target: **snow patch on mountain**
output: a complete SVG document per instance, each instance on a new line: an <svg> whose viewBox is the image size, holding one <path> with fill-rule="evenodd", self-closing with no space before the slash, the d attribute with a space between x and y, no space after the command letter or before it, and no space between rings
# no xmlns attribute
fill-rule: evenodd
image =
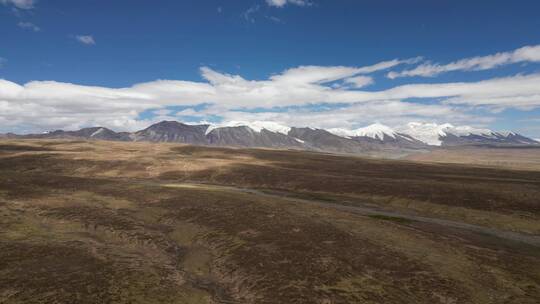
<svg viewBox="0 0 540 304"><path fill-rule="evenodd" d="M353 130L350 130L342 128L332 128L326 130L331 133L340 137L346 138L350 138L355 136Z"/></svg>
<svg viewBox="0 0 540 304"><path fill-rule="evenodd" d="M392 138L396 138L397 134L393 129L385 125L379 123L375 123L366 127L353 130L349 130L341 128L334 128L326 130L338 136L347 138L358 137L369 137L375 139L384 140L385 135Z"/></svg>
<svg viewBox="0 0 540 304"><path fill-rule="evenodd" d="M486 129L476 128L468 126L455 126L449 123L443 124L430 123L410 122L399 131L421 141L430 145L440 146L442 143L441 138L449 135L450 134L457 136L482 135L482 136L491 137L495 135L493 131Z"/></svg>
<svg viewBox="0 0 540 304"><path fill-rule="evenodd" d="M396 138L397 133L391 128L385 125L380 124L376 123L363 128L362 128L356 130L357 136L370 137L376 139L378 139L383 140L385 136L388 136L392 138Z"/></svg>
<svg viewBox="0 0 540 304"><path fill-rule="evenodd" d="M263 129L272 132L276 133L280 133L286 135L288 134L291 128L283 125L276 122L270 121L255 121L251 122L243 121L230 121L222 124L210 125L206 131L206 134L208 134L213 130L218 128L227 127L247 127L256 132L260 133Z"/></svg>
<svg viewBox="0 0 540 304"><path fill-rule="evenodd" d="M100 134L106 130L104 128L100 128L94 132L90 135L90 137L94 137Z"/></svg>
<svg viewBox="0 0 540 304"><path fill-rule="evenodd" d="M497 132L493 134L498 134L504 137L513 136L518 135L514 132L508 131L499 131L501 132Z"/></svg>

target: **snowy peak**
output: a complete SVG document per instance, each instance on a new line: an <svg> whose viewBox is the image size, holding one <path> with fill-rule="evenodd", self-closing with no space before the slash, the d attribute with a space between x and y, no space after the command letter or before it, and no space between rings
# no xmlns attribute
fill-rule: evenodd
<svg viewBox="0 0 540 304"><path fill-rule="evenodd" d="M443 137L447 135L446 131L454 126L450 124L446 124L440 125L432 123L427 123L409 122L405 127L400 130L400 132L408 135L427 144L432 145L441 146L442 142L439 137Z"/></svg>
<svg viewBox="0 0 540 304"><path fill-rule="evenodd" d="M332 128L327 130L329 132L340 137L346 138L350 138L355 136L353 130L350 130L342 128Z"/></svg>
<svg viewBox="0 0 540 304"><path fill-rule="evenodd" d="M455 126L451 124L422 123L416 122L410 122L400 132L431 145L438 146L447 145L488 144L513 144L517 145L526 144L537 144L537 142L528 138L512 132L495 132L491 130L482 128L477 128L469 126Z"/></svg>
<svg viewBox="0 0 540 304"><path fill-rule="evenodd" d="M426 149L427 144L408 135L400 133L385 125L378 123L376 123L365 127L353 130L341 129L333 129L327 130L332 133L332 134L343 138L352 140L365 146L372 147L377 147L387 149Z"/></svg>
<svg viewBox="0 0 540 304"><path fill-rule="evenodd" d="M291 128L283 125L276 122L268 121L255 121L251 122L243 121L230 121L222 124L212 125L205 131L207 135L215 129L227 127L246 127L258 133L260 133L263 129L271 132L278 133L285 135L287 135Z"/></svg>
<svg viewBox="0 0 540 304"><path fill-rule="evenodd" d="M385 137L396 138L397 134L393 129L385 125L379 123L375 123L366 127L353 130L349 130L340 128L335 128L327 130L332 133L341 137L349 138L358 137L368 137L373 139L377 139L383 141Z"/></svg>
<svg viewBox="0 0 540 304"><path fill-rule="evenodd" d="M456 127L451 127L447 129L446 130L447 134L452 134L458 136L480 135L487 136L491 136L495 133L494 132L488 129L472 128L474 127L466 126L460 126Z"/></svg>
<svg viewBox="0 0 540 304"><path fill-rule="evenodd" d="M475 135L488 136L492 136L493 132L488 129L481 129L468 126L455 126L448 123L444 124L428 123L410 122L400 131L405 134L431 145L439 146L443 144L443 139L451 135L458 137L465 136Z"/></svg>
<svg viewBox="0 0 540 304"><path fill-rule="evenodd" d="M391 128L387 126L377 123L355 130L357 136L368 137L375 139L384 140L384 137L387 136L392 138L396 138L397 133Z"/></svg>

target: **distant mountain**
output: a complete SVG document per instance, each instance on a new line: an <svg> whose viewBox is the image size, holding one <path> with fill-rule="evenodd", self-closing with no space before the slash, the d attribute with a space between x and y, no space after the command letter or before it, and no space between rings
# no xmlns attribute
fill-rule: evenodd
<svg viewBox="0 0 540 304"><path fill-rule="evenodd" d="M401 132L419 140L433 146L450 146L473 145L535 145L540 144L539 142L519 134L512 132L497 132L487 129L482 129L465 126L454 126L450 124L417 123L411 122Z"/></svg>
<svg viewBox="0 0 540 304"><path fill-rule="evenodd" d="M382 145L391 148L419 149L426 148L427 144L409 135L397 132L391 128L382 124L376 123L363 128L353 130L341 129L329 129L328 131L334 134L345 138L349 138L359 142L372 144L373 145Z"/></svg>
<svg viewBox="0 0 540 304"><path fill-rule="evenodd" d="M380 123L376 123L363 128L352 130L338 128L330 129L328 131L342 137L346 137L350 138L355 137L363 137L375 139L380 140L384 140L386 136L386 138L394 138L399 135L396 131L389 127L381 124Z"/></svg>
<svg viewBox="0 0 540 304"><path fill-rule="evenodd" d="M539 142L516 133L510 132L496 132L486 129L479 129L466 126L454 126L450 124L409 123L404 127L396 130L379 123L362 128L352 130L342 129L318 129L306 127L289 127L273 122L258 121L254 122L233 122L217 125L190 125L174 121L161 121L135 133L117 132L101 127L86 128L75 131L67 131L59 130L41 134L23 135L5 134L0 137L5 138L75 138L118 141L133 141L170 142L200 145L246 147L259 147L289 149L302 149L327 152L372 155L403 155L413 151L430 149L436 146L486 145L507 146L537 146Z"/></svg>
<svg viewBox="0 0 540 304"><path fill-rule="evenodd" d="M443 137L442 138L442 145L446 146L465 145L485 144L500 145L530 145L537 144L536 141L518 134L510 132L504 133L493 132L488 134L474 134L464 135L458 136L450 133Z"/></svg>
<svg viewBox="0 0 540 304"><path fill-rule="evenodd" d="M288 135L301 141L307 149L315 150L339 153L362 153L369 149L369 147L351 139L339 136L322 129L304 128L291 128Z"/></svg>
<svg viewBox="0 0 540 304"><path fill-rule="evenodd" d="M93 128L87 128L72 132L64 132L70 136L77 137L81 137L93 139L107 140L126 141L130 141L129 133L122 132L120 133L115 132L107 128L99 127L95 127Z"/></svg>
<svg viewBox="0 0 540 304"><path fill-rule="evenodd" d="M284 134L270 131L266 129L262 129L259 131L253 129L247 126L239 126L237 127L226 127L216 128L210 131L207 135L208 143L211 145L228 146L253 147L289 148L303 148L303 143L300 141L294 138Z"/></svg>
<svg viewBox="0 0 540 304"><path fill-rule="evenodd" d="M13 138L13 139L21 137L13 133L0 133L0 139L9 139Z"/></svg>
<svg viewBox="0 0 540 304"><path fill-rule="evenodd" d="M38 134L24 135L19 137L26 138L48 138L52 139L75 138L94 139L99 140L122 141L130 141L130 133L122 132L118 133L111 130L107 128L101 127L93 127L89 128L85 128L75 131L67 131L59 130L48 132L42 134Z"/></svg>
<svg viewBox="0 0 540 304"><path fill-rule="evenodd" d="M269 121L255 121L251 122L243 121L230 121L218 125L214 125L210 126L206 133L210 133L214 129L229 127L247 127L257 132L264 130L270 131L274 133L279 133L287 135L291 128L275 122Z"/></svg>
<svg viewBox="0 0 540 304"><path fill-rule="evenodd" d="M150 126L144 130L138 131L132 134L131 138L135 141L167 142L174 142L201 145L207 144L206 131L209 127L209 125L189 125L174 121L163 121Z"/></svg>

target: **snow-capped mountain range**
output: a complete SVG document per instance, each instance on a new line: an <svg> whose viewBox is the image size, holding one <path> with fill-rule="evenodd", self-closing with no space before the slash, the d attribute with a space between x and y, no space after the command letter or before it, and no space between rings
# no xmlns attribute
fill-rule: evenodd
<svg viewBox="0 0 540 304"><path fill-rule="evenodd" d="M434 123L423 123L411 122L399 130L403 133L407 134L429 145L440 146L443 144L445 138L450 135L459 136L457 137L474 135L490 137L494 132L488 129L481 129L468 126L454 126L448 123L439 125Z"/></svg>
<svg viewBox="0 0 540 304"><path fill-rule="evenodd" d="M487 129L479 128L475 128L468 126L455 126L448 123L439 125L434 123L422 123L412 122L400 129L400 132L407 134L431 146L470 144L505 144L522 145L539 144L537 141L513 132L506 131L502 132L498 132Z"/></svg>
<svg viewBox="0 0 540 304"><path fill-rule="evenodd" d="M163 121L136 132L115 132L109 129L100 127L86 128L75 131L65 131L59 130L42 134L24 135L5 134L0 137L21 138L77 138L124 141L174 142L198 145L300 149L340 153L369 154L378 154L382 152L395 153L405 153L412 150L427 150L440 146L484 145L495 146L535 146L540 145L538 141L513 132L497 132L485 129L447 124L424 123L412 122L404 126L394 129L379 123L352 130L336 128L326 130L307 127L289 127L276 122L266 121L256 121L252 122L234 121L213 125L209 124L191 125L173 121Z"/></svg>
<svg viewBox="0 0 540 304"><path fill-rule="evenodd" d="M380 123L375 123L365 127L356 129L332 128L325 130L330 133L343 138L350 139L361 139L359 138L371 139L382 142L402 140L413 142L420 142L423 144L431 146L453 145L460 144L456 139L461 139L463 144L472 144L476 143L480 144L497 143L522 144L526 145L531 144L538 144L538 141L518 134L513 132L496 132L489 129L480 128L476 128L469 126L457 126L447 123L443 124L411 122L404 126L394 129ZM232 121L218 125L210 125L205 133L208 134L213 130L225 127L247 127L256 132L261 132L262 129L272 132L288 135L292 128L275 122L267 121L256 121L252 122L240 121ZM309 128L313 130L319 129Z"/></svg>

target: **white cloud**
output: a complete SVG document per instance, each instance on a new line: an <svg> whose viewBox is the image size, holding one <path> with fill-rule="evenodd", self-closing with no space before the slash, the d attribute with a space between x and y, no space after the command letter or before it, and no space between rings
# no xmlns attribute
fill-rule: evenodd
<svg viewBox="0 0 540 304"><path fill-rule="evenodd" d="M351 85L356 88L360 88L373 84L374 82L373 78L368 76L356 76L354 77L346 78L345 81L346 83Z"/></svg>
<svg viewBox="0 0 540 304"><path fill-rule="evenodd" d="M254 5L246 10L242 15L245 20L252 23L255 23L255 19L254 14L259 11L260 7L259 5Z"/></svg>
<svg viewBox="0 0 540 304"><path fill-rule="evenodd" d="M296 85L301 84L307 85L314 84L322 84L338 80L358 74L359 70L358 68L341 66L332 66L328 67L322 66L302 66L289 69L280 74L270 77L271 81L282 83L292 84Z"/></svg>
<svg viewBox="0 0 540 304"><path fill-rule="evenodd" d="M6 5L10 4L20 9L31 9L35 7L36 0L0 0L0 3Z"/></svg>
<svg viewBox="0 0 540 304"><path fill-rule="evenodd" d="M19 22L18 25L21 28L31 30L35 32L41 31L41 28L30 22Z"/></svg>
<svg viewBox="0 0 540 304"><path fill-rule="evenodd" d="M88 35L78 35L74 37L76 38L75 39L81 43L87 45L95 45L96 43L93 37L94 36Z"/></svg>
<svg viewBox="0 0 540 304"><path fill-rule="evenodd" d="M444 105L423 105L395 100L385 100L371 103L354 104L336 109L330 109L323 111L313 111L309 109L294 109L284 112L257 112L225 111L218 106L216 109L208 109L208 114L220 113L225 121L274 121L289 126L303 127L307 126L319 128L338 128L353 129L373 123L375 121L381 121L390 126L400 126L411 121L442 121L450 120L454 122L464 123L484 121L487 122L491 119L487 117L479 120L475 117L462 112L458 109Z"/></svg>
<svg viewBox="0 0 540 304"><path fill-rule="evenodd" d="M274 23L283 24L284 22L284 21L277 17L273 16L266 16L267 19L274 22Z"/></svg>
<svg viewBox="0 0 540 304"><path fill-rule="evenodd" d="M439 64L425 63L413 69L396 72L393 71L387 74L388 78L393 79L400 77L406 77L417 76L428 77L435 76L442 73L454 71L475 71L492 69L504 65L526 62L540 62L540 45L536 45L534 46L526 46L510 52L502 52L491 55L468 58L463 59L443 65Z"/></svg>
<svg viewBox="0 0 540 304"><path fill-rule="evenodd" d="M413 58L404 60L396 59L380 62L373 65L361 67L329 66L302 66L289 69L278 75L272 76L270 80L283 82L311 84L316 83L322 84L346 78L351 79L353 76L361 74L368 74L383 70L385 70L398 65L417 62L420 58Z"/></svg>
<svg viewBox="0 0 540 304"><path fill-rule="evenodd" d="M405 60L396 59L380 62L376 64L369 66L363 67L359 69L358 73L363 74L367 74L372 73L378 71L384 70L403 64L413 64L417 63L422 60L422 57L414 57L416 58L403 59Z"/></svg>
<svg viewBox="0 0 540 304"><path fill-rule="evenodd" d="M301 6L308 6L312 4L310 1L306 0L266 0L266 1L269 6L278 7L283 7L288 4L291 4Z"/></svg>
<svg viewBox="0 0 540 304"><path fill-rule="evenodd" d="M530 109L540 107L540 74L520 75L474 82L441 83L437 84L408 84L380 91L365 91L347 86L333 87L334 82L355 82L359 85L363 76L358 74L375 68L337 66L333 67L302 66L289 69L263 80L248 80L239 75L221 73L206 67L201 68L201 74L205 81L158 80L121 88L87 86L51 81L33 81L22 85L6 80L0 80L0 131L25 130L41 131L54 128L71 128L93 125L100 125L122 130L133 130L153 121L137 118L142 111L163 109L169 106L193 106L205 103L211 105L201 110L188 109L175 114L194 116L207 120L210 116L239 121L263 121L272 120L289 125L334 128L347 128L361 126L378 120L393 127L409 121L427 121L461 123L481 123L493 119L492 115L475 116L469 111L479 107L494 111L506 108ZM429 98L430 104L409 101L410 98ZM237 109L267 108L254 114ZM284 113L274 111L274 107L292 107ZM172 113L160 110L156 115L169 117ZM312 105L319 105L315 110Z"/></svg>
<svg viewBox="0 0 540 304"><path fill-rule="evenodd" d="M386 91L385 95L395 98L447 98L442 103L478 106L511 107L515 108L540 107L540 74L533 74L524 76L522 75L491 79L477 82L466 82L435 84L415 84L400 86Z"/></svg>
<svg viewBox="0 0 540 304"><path fill-rule="evenodd" d="M167 116L173 113L173 111L168 109L161 109L153 111L153 114L159 116Z"/></svg>
<svg viewBox="0 0 540 304"><path fill-rule="evenodd" d="M275 16L271 15L264 14L261 9L261 5L256 4L250 7L241 14L242 18L246 21L251 23L255 23L257 19L257 17L262 17L267 20L271 21L277 24L281 24L285 23L283 20Z"/></svg>

